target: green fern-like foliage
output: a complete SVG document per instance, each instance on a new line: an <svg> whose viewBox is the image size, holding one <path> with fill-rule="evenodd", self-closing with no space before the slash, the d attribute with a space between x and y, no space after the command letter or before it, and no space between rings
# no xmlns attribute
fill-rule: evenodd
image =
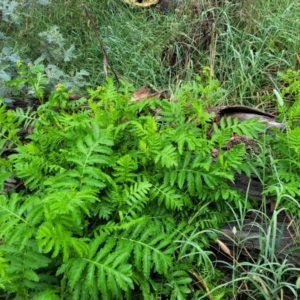
<svg viewBox="0 0 300 300"><path fill-rule="evenodd" d="M117 161L117 165L114 168L115 172L113 174L115 178L116 176L116 182L134 182L137 176L136 172L138 168L137 164L129 154L126 154Z"/></svg>
<svg viewBox="0 0 300 300"><path fill-rule="evenodd" d="M300 122L300 108L299 85L299 79L295 81L294 78L285 89L284 87L283 92L284 96L288 92L295 97L294 101L291 105L283 104L279 118L284 120L285 130L275 130L276 138L269 141L273 150L271 154L270 166L274 171L267 177L267 187L265 193L272 196L277 199L276 204L279 209L283 207L300 216L300 190L299 186L300 174Z"/></svg>
<svg viewBox="0 0 300 300"><path fill-rule="evenodd" d="M242 143L229 149L225 148L232 133L256 137L261 127L253 121L221 120L220 126L214 126L208 138L212 118L197 99L188 99L190 93L178 93L176 101L150 99L137 102L130 102L132 88L125 83L118 91L109 79L104 87L89 91L90 97L72 101L67 100L68 94L64 89L51 93L48 101L38 107L36 111L10 111L3 104L0 108L1 121L6 122L1 136L2 146L7 142L14 150L1 165L5 173L0 179L3 186L6 177L14 177L22 187L14 191L4 191L0 196L0 260L1 288L19 299L108 299L156 299L161 296L170 299L187 299L191 292L191 279L190 272L195 266L213 270L210 258L208 229L217 227L229 217L230 211L225 201L230 201L232 207L237 206L241 196L227 185L234 180L235 174L241 172L251 173L246 150ZM20 125L30 129L25 141L21 141L17 136ZM217 148L218 156L211 155Z"/></svg>
<svg viewBox="0 0 300 300"><path fill-rule="evenodd" d="M95 237L89 246L89 250L86 256L70 259L57 270L57 275L66 273L68 277L70 290L73 299L88 299L91 297L96 300L100 291L103 299L110 299L114 298L118 299L122 299L123 293L133 288L132 273L132 269L131 265L127 263L129 252L124 249L124 251L120 251L117 247L114 237L109 237L105 234Z"/></svg>
<svg viewBox="0 0 300 300"><path fill-rule="evenodd" d="M20 145L21 143L18 134L20 130L20 128L21 120L18 119L14 117L14 114L12 110L8 109L1 99L0 100L0 122L1 126L0 137L0 152L2 156L3 150L3 149L12 147L16 145ZM1 161L1 165L4 165L4 161Z"/></svg>

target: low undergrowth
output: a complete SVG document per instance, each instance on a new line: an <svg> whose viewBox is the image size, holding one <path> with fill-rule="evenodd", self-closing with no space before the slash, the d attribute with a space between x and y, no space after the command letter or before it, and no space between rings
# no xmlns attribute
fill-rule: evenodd
<svg viewBox="0 0 300 300"><path fill-rule="evenodd" d="M299 213L299 160L300 146L298 137L300 108L299 103L299 73L290 72L283 76L290 88L275 93L281 111L280 118L286 117L286 131L274 130L268 136L264 125L253 118L239 123L237 119L223 118L217 123L206 110L207 106L222 90L206 71L194 81L180 86L173 100L145 99L137 102L132 99L133 87L124 81L118 90L110 79L102 86L86 91L90 96L70 101L70 92L60 83L46 100L43 93L43 73L37 72L33 77L32 70L43 68L18 62L17 71L19 76L6 83L10 88L32 90L38 97L40 105L36 108L10 110L2 101L0 112L2 157L1 162L0 229L1 237L0 254L1 287L7 296L17 299L146 299L170 298L175 299L210 297L220 300L240 292L236 281L218 286L223 274L214 267L210 243L217 238L214 230L233 217L232 212L241 208L250 209L251 202L228 185L239 173L256 174L265 184L265 195L277 195L276 210L283 207L295 213ZM262 135L264 142L249 150L244 143L230 144L232 134L243 135L255 140ZM6 181L13 179L17 182L15 188L6 188ZM289 105L282 101L286 93L295 101ZM204 89L212 81L216 89ZM199 288L198 279L205 287ZM296 267L287 270L296 272Z"/></svg>

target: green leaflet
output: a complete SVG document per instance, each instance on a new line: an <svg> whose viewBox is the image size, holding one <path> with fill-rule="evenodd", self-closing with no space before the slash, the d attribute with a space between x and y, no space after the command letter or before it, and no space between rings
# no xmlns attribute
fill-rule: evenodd
<svg viewBox="0 0 300 300"><path fill-rule="evenodd" d="M123 156L117 161L117 165L114 168L115 172L113 174L116 179L114 180L117 182L132 182L136 181L134 180L137 176L136 172L138 168L137 164L129 154L127 154Z"/></svg>
<svg viewBox="0 0 300 300"><path fill-rule="evenodd" d="M175 245L172 245L172 240L167 235L163 233L159 234L157 226L152 223L148 223L147 228L145 222L138 225L134 228L130 227L124 231L124 233L119 237L122 245L129 244L133 247L134 259L134 265L138 271L143 273L146 278L150 279L150 272L152 269L160 274L166 275L170 266L172 266L172 260L171 255L175 248Z"/></svg>
<svg viewBox="0 0 300 300"><path fill-rule="evenodd" d="M111 297L121 298L122 292L127 290L129 288L133 289L133 283L131 277L132 273L131 266L126 263L129 254L125 251L121 252L115 250L116 243L113 237L106 239L108 235L102 234L94 239L90 246L90 250L85 257L70 260L58 269L57 274L60 274L68 269L67 277L69 278L71 291L80 287L81 292L78 296L79 298L81 293L85 293L84 291L86 288L93 297L96 284L96 290L101 292L103 299L111 299ZM82 276L84 276L85 280L81 280Z"/></svg>

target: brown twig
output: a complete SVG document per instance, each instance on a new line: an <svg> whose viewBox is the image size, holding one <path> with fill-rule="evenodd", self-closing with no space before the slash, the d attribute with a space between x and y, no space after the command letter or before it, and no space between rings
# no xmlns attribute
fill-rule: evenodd
<svg viewBox="0 0 300 300"><path fill-rule="evenodd" d="M120 82L118 77L116 73L111 64L106 51L103 44L99 33L97 29L96 25L92 16L90 13L90 12L85 4L82 4L82 7L91 23L91 25L96 37L102 53L103 57L103 68L105 76L107 77L107 68L110 67L114 75L118 85L120 86Z"/></svg>

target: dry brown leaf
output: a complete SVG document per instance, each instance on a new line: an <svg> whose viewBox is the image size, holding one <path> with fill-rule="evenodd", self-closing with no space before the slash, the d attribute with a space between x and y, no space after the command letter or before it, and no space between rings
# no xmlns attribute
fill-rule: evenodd
<svg viewBox="0 0 300 300"><path fill-rule="evenodd" d="M193 270L188 271L197 279L197 283L196 284L200 289L204 288L205 292L206 292L209 299L209 300L213 300L213 299L208 286L206 280L203 278L202 278L201 274Z"/></svg>
<svg viewBox="0 0 300 300"><path fill-rule="evenodd" d="M124 0L122 1L126 3L127 4L134 5L142 7L149 7L149 6L157 4L160 1L158 0Z"/></svg>
<svg viewBox="0 0 300 300"><path fill-rule="evenodd" d="M300 57L297 53L296 56L296 64L295 68L296 70L300 70Z"/></svg>
<svg viewBox="0 0 300 300"><path fill-rule="evenodd" d="M151 92L144 86L142 87L136 91L134 93L130 100L130 101L137 102L143 99L154 98L152 97L158 96L162 93L160 92Z"/></svg>
<svg viewBox="0 0 300 300"><path fill-rule="evenodd" d="M217 242L224 253L231 257L232 257L232 256L230 249L224 244L226 243L224 243L218 239L217 238Z"/></svg>
<svg viewBox="0 0 300 300"><path fill-rule="evenodd" d="M253 278L255 281L259 282L264 291L268 296L270 295L268 290L266 286L264 281L258 276L254 275Z"/></svg>

